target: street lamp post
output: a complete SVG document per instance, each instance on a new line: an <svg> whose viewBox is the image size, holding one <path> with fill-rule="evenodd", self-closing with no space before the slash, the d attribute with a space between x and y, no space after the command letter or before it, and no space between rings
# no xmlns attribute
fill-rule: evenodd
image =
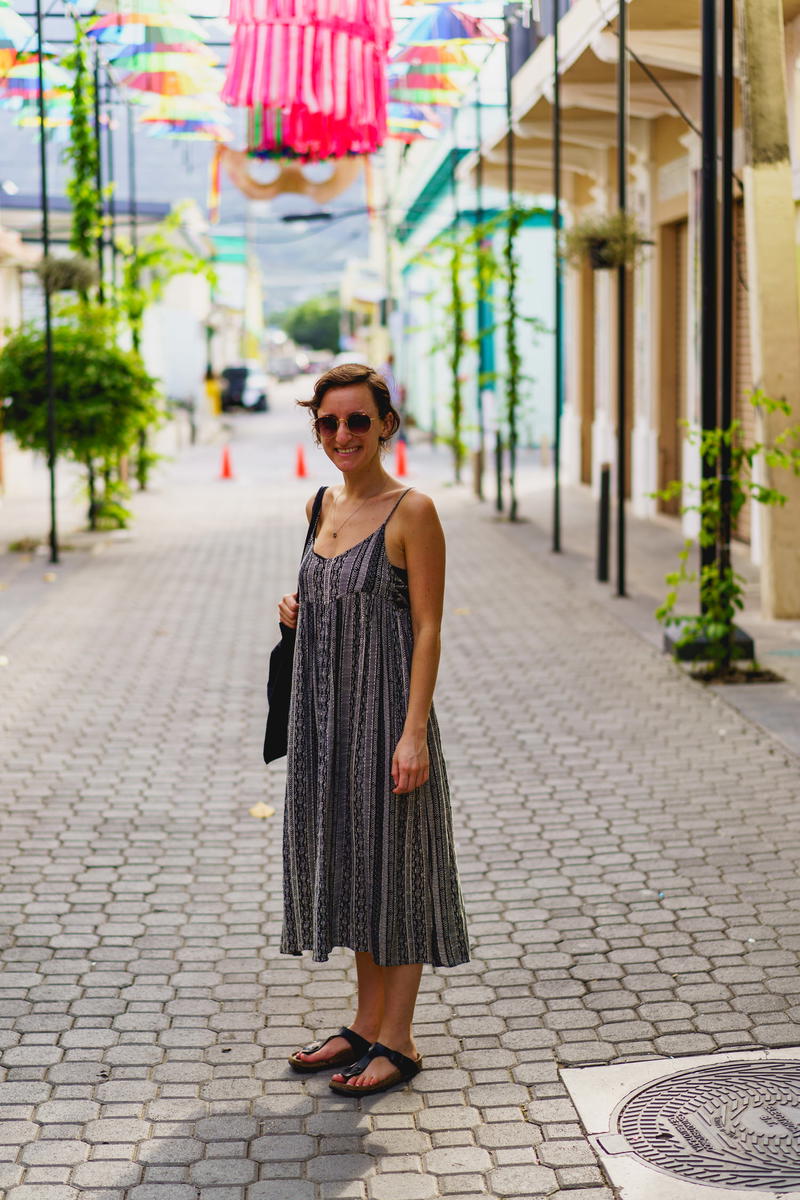
<svg viewBox="0 0 800 1200"><path fill-rule="evenodd" d="M714 429L718 419L718 346L719 324L718 297L718 191L717 183L718 165L717 126L717 0L702 0L702 188L701 211L701 426L703 432ZM702 454L702 484L705 489L716 475L717 465ZM710 566L716 561L716 546L701 544L700 553L701 571Z"/></svg>
<svg viewBox="0 0 800 1200"><path fill-rule="evenodd" d="M554 476L552 550L556 553L561 553L561 505L560 480L562 387L563 383L563 269L560 251L560 240L562 196L561 137L561 105L559 55L560 0L554 0L554 14L553 39L554 59L552 131L553 149L554 200L553 213L555 280L555 322L554 441Z"/></svg>
<svg viewBox="0 0 800 1200"><path fill-rule="evenodd" d="M627 460L627 303L628 275L627 266L623 263L618 267L617 280L618 303L617 308L617 592L618 597L626 597L626 518L625 511ZM625 216L627 208L627 0L620 0L618 29L619 37L619 51L617 76L618 94L618 148L618 202L620 213Z"/></svg>
<svg viewBox="0 0 800 1200"><path fill-rule="evenodd" d="M720 425L725 431L731 427L733 414L733 354L734 304L734 253L735 239L733 189L734 177L733 147L734 103L734 0L722 0L722 39L721 43L722 63L722 159L721 250L722 254L721 275L721 332ZM720 555L720 571L724 572L730 567L731 521L731 446L723 439L720 457L720 496L721 506Z"/></svg>
<svg viewBox="0 0 800 1200"><path fill-rule="evenodd" d="M53 368L53 353L51 299L49 287L46 281L43 286L45 317L45 382L47 413L47 435L50 490L50 526L49 539L51 564L59 563L59 552L57 528L56 481L56 456L57 452ZM43 252L46 260L50 247L46 140L44 79L43 60L43 38L41 0L36 0L36 17L38 48L38 97L40 136L40 172Z"/></svg>

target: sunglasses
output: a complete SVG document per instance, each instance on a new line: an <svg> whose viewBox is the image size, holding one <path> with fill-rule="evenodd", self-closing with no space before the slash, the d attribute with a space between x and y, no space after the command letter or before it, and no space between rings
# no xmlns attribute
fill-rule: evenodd
<svg viewBox="0 0 800 1200"><path fill-rule="evenodd" d="M316 417L313 424L319 437L331 437L336 435L340 424L344 423L351 434L363 435L370 431L371 425L377 418L371 417L363 411L351 412L346 418L338 418L332 414L328 414Z"/></svg>

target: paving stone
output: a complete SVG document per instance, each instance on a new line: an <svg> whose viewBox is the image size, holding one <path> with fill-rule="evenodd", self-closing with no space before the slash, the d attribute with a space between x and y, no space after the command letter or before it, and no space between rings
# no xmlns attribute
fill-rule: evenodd
<svg viewBox="0 0 800 1200"><path fill-rule="evenodd" d="M169 1163L173 1164L194 1162L203 1156L205 1152L205 1146L203 1142L195 1138L156 1137L144 1142L140 1147L138 1157L142 1163Z"/></svg>
<svg viewBox="0 0 800 1200"><path fill-rule="evenodd" d="M246 1191L247 1200L315 1200L315 1188L313 1183L300 1180L284 1181L268 1180L251 1184Z"/></svg>
<svg viewBox="0 0 800 1200"><path fill-rule="evenodd" d="M330 1180L352 1180L353 1178L366 1175L375 1166L373 1161L368 1155L350 1154L317 1155L309 1161L306 1170L309 1178L317 1181Z"/></svg>
<svg viewBox="0 0 800 1200"><path fill-rule="evenodd" d="M529 1197L554 1194L558 1186L555 1173L546 1167L526 1165L516 1165L495 1168L489 1175L489 1185L494 1195L499 1196L519 1195Z"/></svg>
<svg viewBox="0 0 800 1200"><path fill-rule="evenodd" d="M460 1146L447 1149L437 1149L427 1153L424 1157L425 1166L428 1172L435 1175L457 1174L475 1172L484 1172L492 1166L492 1158L484 1148L467 1146Z"/></svg>
<svg viewBox="0 0 800 1200"><path fill-rule="evenodd" d="M32 1142L24 1147L20 1155L20 1160L30 1166L48 1164L57 1165L74 1164L82 1162L89 1155L89 1147L86 1143L76 1140L45 1139Z"/></svg>
<svg viewBox="0 0 800 1200"><path fill-rule="evenodd" d="M309 1159L315 1154L316 1144L314 1139L305 1135L287 1135L283 1135L258 1137L249 1147L249 1156L258 1162L302 1161Z"/></svg>
<svg viewBox="0 0 800 1200"><path fill-rule="evenodd" d="M255 1180L257 1173L257 1164L248 1160L240 1160L228 1158L209 1158L202 1161L193 1163L190 1170L192 1181L203 1188L210 1185L248 1184Z"/></svg>
<svg viewBox="0 0 800 1200"><path fill-rule="evenodd" d="M140 1180L142 1169L137 1163L114 1161L101 1162L93 1161L80 1164L73 1170L71 1182L80 1189L107 1188L133 1188Z"/></svg>
<svg viewBox="0 0 800 1200"><path fill-rule="evenodd" d="M431 1200L439 1194L435 1176L416 1173L403 1174L393 1173L388 1175L379 1175L371 1177L367 1182L368 1195L373 1200Z"/></svg>
<svg viewBox="0 0 800 1200"><path fill-rule="evenodd" d="M70 1186L41 1184L24 1184L13 1187L8 1191L6 1200L78 1200L78 1190Z"/></svg>

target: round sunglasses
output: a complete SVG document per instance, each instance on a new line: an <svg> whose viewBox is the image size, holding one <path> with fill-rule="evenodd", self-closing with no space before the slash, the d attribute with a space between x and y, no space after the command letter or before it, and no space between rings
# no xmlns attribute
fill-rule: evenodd
<svg viewBox="0 0 800 1200"><path fill-rule="evenodd" d="M358 435L366 434L370 429L373 422L379 418L370 417L366 412L357 411L351 413L345 418L338 418L332 414L327 414L315 417L314 426L319 437L331 437L336 435L340 424L345 424L349 432Z"/></svg>

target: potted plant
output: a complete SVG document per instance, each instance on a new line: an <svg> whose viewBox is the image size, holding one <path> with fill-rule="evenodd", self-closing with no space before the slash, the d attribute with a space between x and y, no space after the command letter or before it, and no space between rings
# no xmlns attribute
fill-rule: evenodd
<svg viewBox="0 0 800 1200"><path fill-rule="evenodd" d="M608 269L634 265L638 260L645 245L650 244L644 237L634 216L618 210L611 213L592 214L577 222L565 232L563 240L563 257L577 267L587 260L593 269Z"/></svg>
<svg viewBox="0 0 800 1200"><path fill-rule="evenodd" d="M724 528L733 528L747 500L767 506L783 506L788 498L777 488L754 479L754 464L761 455L769 466L800 476L800 424L789 426L769 444L743 445L742 423L735 419L729 428L691 429L685 421L689 442L699 447L702 458L711 471L700 483L674 481L653 496L665 500L682 497L681 513L693 512L699 516L698 544L714 549L714 559L698 573L691 570L688 563L694 547L694 539L687 539L679 556L679 567L666 576L669 593L654 615L665 629L665 647L677 660L701 664L693 671L694 677L706 682L730 683L772 681L779 677L757 666L753 641L736 624L736 615L744 609L745 582L731 564L725 540ZM677 610L679 589L686 583L699 584L700 611L695 615L680 615ZM786 399L774 400L758 388L749 397L752 406L765 412L792 415ZM743 671L735 664L742 659L754 662L751 670ZM719 465L724 453L729 457L725 480ZM727 498L723 490L723 482L727 482Z"/></svg>

